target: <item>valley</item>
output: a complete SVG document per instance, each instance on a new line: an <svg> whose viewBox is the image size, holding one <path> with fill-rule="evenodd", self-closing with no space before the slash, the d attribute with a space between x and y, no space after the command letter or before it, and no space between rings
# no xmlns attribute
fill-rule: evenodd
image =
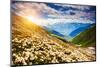
<svg viewBox="0 0 100 67"><path fill-rule="evenodd" d="M76 46L76 44L68 42L67 40L65 41L61 40L63 39L58 39L60 38L54 35L56 34L51 35L51 33L47 31L47 30L36 24L32 22L26 18L13 14L12 17L13 17L12 24L12 65L31 65L42 64L46 64L63 63L77 62L90 61L94 61L96 60L95 51L96 50L92 50L87 47L84 47Z"/></svg>

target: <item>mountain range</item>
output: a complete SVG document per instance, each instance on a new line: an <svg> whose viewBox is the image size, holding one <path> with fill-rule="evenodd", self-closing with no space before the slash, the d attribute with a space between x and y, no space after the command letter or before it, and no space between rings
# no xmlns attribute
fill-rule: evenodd
<svg viewBox="0 0 100 67"><path fill-rule="evenodd" d="M87 48L84 48L78 47L74 44L70 43L66 40L64 40L61 38L57 36L59 35L55 35L57 33L58 34L58 32L55 33L55 30L54 32L55 34L54 34L51 32L50 32L46 29L45 29L42 27L29 20L28 19L21 16L15 15L17 14L12 14L12 29L11 27L12 33L12 65L26 65L43 64L47 64L60 63L77 62L88 61L92 61L96 60L95 57L95 51L93 51Z"/></svg>
<svg viewBox="0 0 100 67"><path fill-rule="evenodd" d="M92 24L86 23L78 23L72 22L74 23L56 23L52 25L46 26L44 26L44 28L56 35L63 37L65 39L70 40L80 33L81 32L89 28Z"/></svg>

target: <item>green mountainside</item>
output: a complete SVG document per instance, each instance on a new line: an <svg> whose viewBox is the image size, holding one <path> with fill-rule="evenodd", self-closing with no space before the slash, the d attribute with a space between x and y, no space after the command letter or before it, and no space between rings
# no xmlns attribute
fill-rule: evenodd
<svg viewBox="0 0 100 67"><path fill-rule="evenodd" d="M93 25L88 29L82 32L74 38L73 38L72 42L75 44L81 45L81 46L85 47L94 46L95 48L96 42L96 25L95 24Z"/></svg>

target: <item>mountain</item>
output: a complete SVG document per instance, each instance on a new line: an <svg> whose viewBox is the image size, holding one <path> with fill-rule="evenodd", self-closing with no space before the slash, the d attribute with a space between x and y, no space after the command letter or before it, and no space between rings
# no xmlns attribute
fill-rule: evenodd
<svg viewBox="0 0 100 67"><path fill-rule="evenodd" d="M69 36L74 37L81 32L84 31L90 27L92 25L87 25L89 26L81 27L80 27L76 29L69 34Z"/></svg>
<svg viewBox="0 0 100 67"><path fill-rule="evenodd" d="M23 37L21 38L25 37L29 37L33 35L34 34L37 36L41 36L48 37L48 31L46 31L41 27L36 24L35 24L29 20L28 20L25 18L20 16L14 15L15 16L11 16L13 17L12 22L12 32L14 39L16 36L17 35L21 35L17 37Z"/></svg>
<svg viewBox="0 0 100 67"><path fill-rule="evenodd" d="M50 32L54 34L59 36L64 37L64 35L56 31L45 26L42 27L44 28Z"/></svg>
<svg viewBox="0 0 100 67"><path fill-rule="evenodd" d="M84 47L89 46L96 46L96 25L94 23L91 27L86 30L82 32L74 38L73 38L72 42L76 44L78 44L82 46L86 46Z"/></svg>
<svg viewBox="0 0 100 67"><path fill-rule="evenodd" d="M69 36L73 38L75 36L89 27L90 27L91 24L89 23L81 23L74 22L70 23L56 23L52 25L50 25L47 27L58 32L62 34L62 35ZM67 37L67 39L68 39L68 38Z"/></svg>
<svg viewBox="0 0 100 67"><path fill-rule="evenodd" d="M58 37L62 38L61 39L70 41L72 38L70 36L64 35L52 29L45 26L42 27L50 32L48 33L54 34Z"/></svg>
<svg viewBox="0 0 100 67"><path fill-rule="evenodd" d="M40 26L32 22L26 18L21 16L15 15L17 14L12 14L12 43L12 65L27 65L42 64L46 64L61 63L74 62L87 61L91 61L96 60L95 58L95 54L94 52L96 51L93 51L87 48L84 48L78 47L73 44L63 40L63 39L60 38L56 35L55 34L51 35L51 33L47 30Z"/></svg>

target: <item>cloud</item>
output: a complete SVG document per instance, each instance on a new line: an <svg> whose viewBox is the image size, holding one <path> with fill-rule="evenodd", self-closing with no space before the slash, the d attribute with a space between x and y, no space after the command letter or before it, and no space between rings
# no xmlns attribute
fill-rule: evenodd
<svg viewBox="0 0 100 67"><path fill-rule="evenodd" d="M58 13L57 10L53 9L52 8L47 6L46 4L42 3L27 3L17 2L19 3L14 3L12 6L12 10L15 10L15 12L20 12L18 13L23 12L25 14L26 13L31 14L32 12L31 11L37 12L35 13L42 15L40 14L46 13L50 14L54 14ZM31 12L28 12L29 11Z"/></svg>
<svg viewBox="0 0 100 67"><path fill-rule="evenodd" d="M83 5L77 5L65 4L54 4L54 5L63 7L64 8L69 8L73 10L73 9L80 10L89 10L91 8L89 6Z"/></svg>
<svg viewBox="0 0 100 67"><path fill-rule="evenodd" d="M46 20L48 24L48 25L52 25L56 23L90 23L91 24L95 22L88 20L84 20L83 22L83 19L79 18L81 19L48 19Z"/></svg>
<svg viewBox="0 0 100 67"><path fill-rule="evenodd" d="M31 16L31 19L34 18L34 20L31 20L38 23L39 25L39 22L41 26L42 24L45 25L52 24L50 25L57 23L71 23L75 22L76 23L96 23L90 19L92 19L96 20L93 18L95 17L95 13L93 12L86 12L83 10L88 10L91 8L88 6L74 5L59 4L52 4L58 6L62 6L62 8L60 9L66 8L70 8L69 10L61 11L62 10L57 10L49 6L48 7L48 3L36 3L22 2L17 2L15 3L14 3L10 6L12 6L12 12L13 12L18 15L23 16L30 18ZM72 8L76 9L78 10L72 10ZM37 21L37 20L41 20L42 21Z"/></svg>

